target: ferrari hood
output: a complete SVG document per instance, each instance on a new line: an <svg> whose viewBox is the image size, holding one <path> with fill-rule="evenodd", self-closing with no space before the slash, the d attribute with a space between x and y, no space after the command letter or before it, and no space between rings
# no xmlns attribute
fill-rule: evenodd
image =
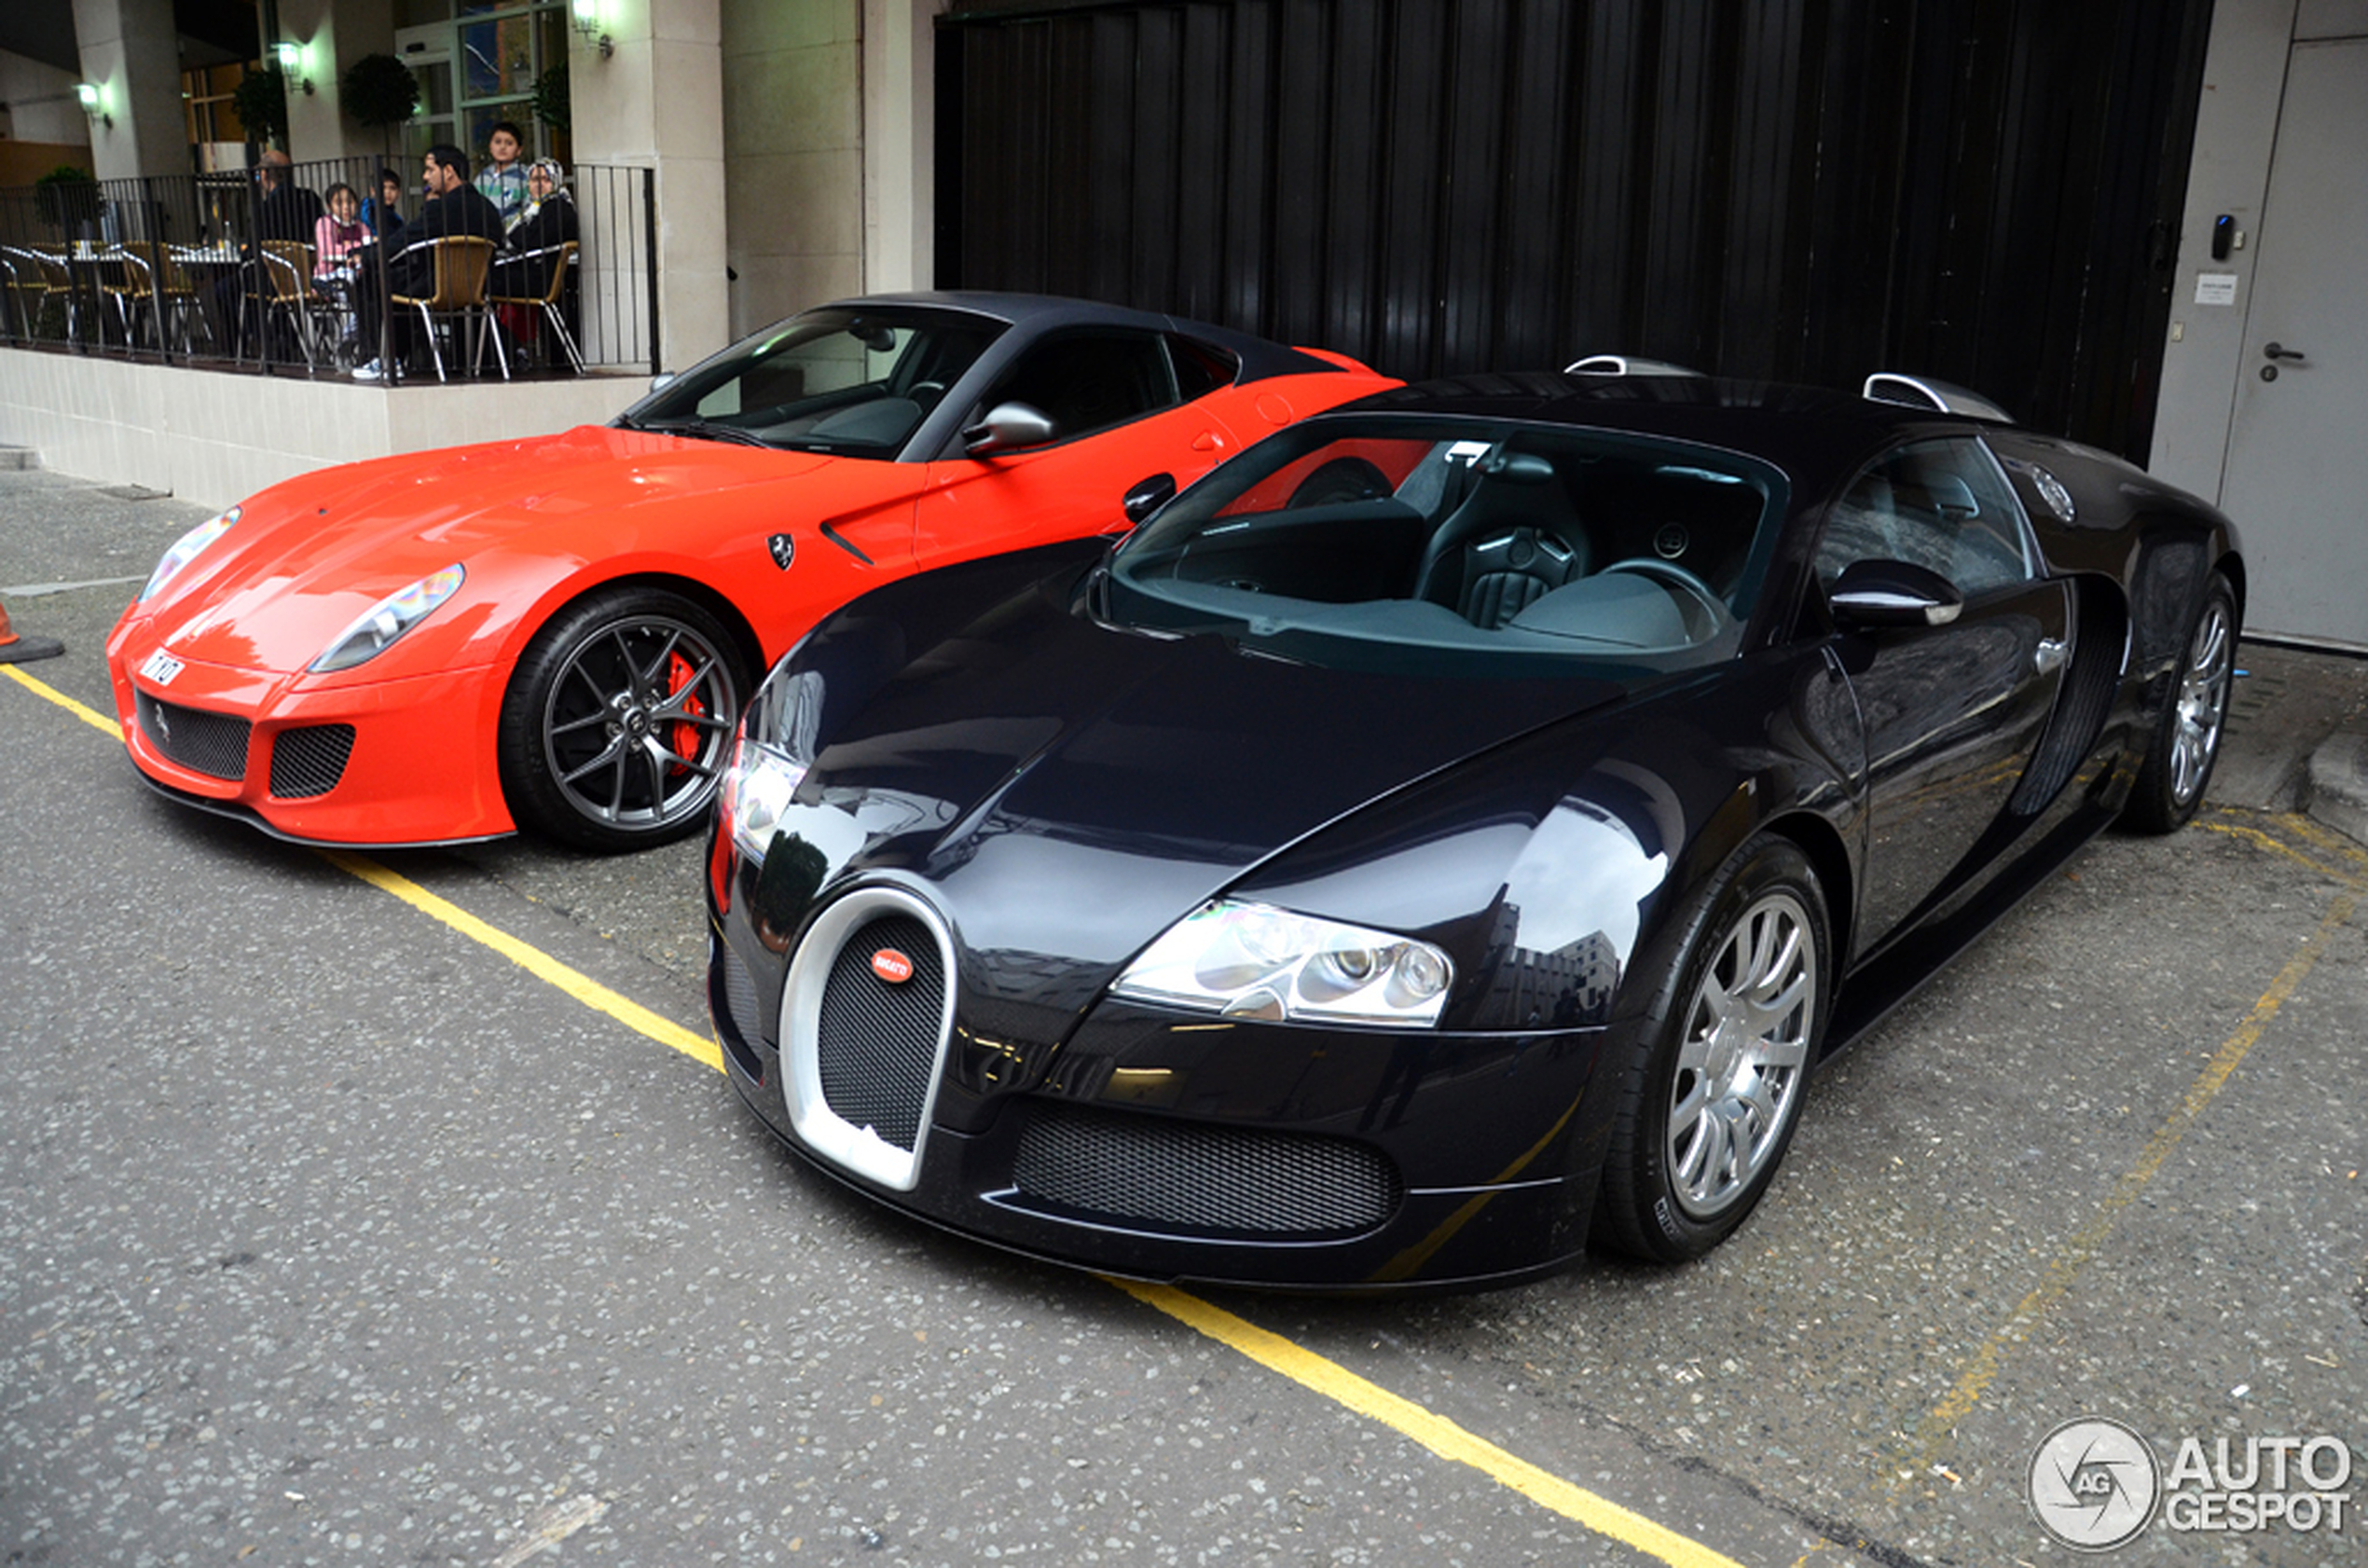
<svg viewBox="0 0 2368 1568"><path fill-rule="evenodd" d="M934 881L968 947L1101 966L1122 962L1176 919L1293 843L1411 782L1521 735L1618 698L1620 687L1592 681L1415 679L1328 669L1257 656L1215 635L1165 640L1113 628L1072 610L1059 578L1023 593L920 650L844 716L836 693L821 696L819 745L801 801L838 802L873 826L861 859ZM819 634L809 663L776 683L842 680L864 665L865 617ZM868 618L874 644L900 621L890 612ZM894 606L903 596L893 588L874 602Z"/></svg>
<svg viewBox="0 0 2368 1568"><path fill-rule="evenodd" d="M633 550L638 520L694 497L705 501L743 487L815 480L818 469L837 468L859 488L864 474L891 466L601 427L585 427L556 435L414 454L322 470L279 485L241 503L241 519L164 587L149 607L177 654L243 668L299 669L380 598L434 571L503 550L545 556L561 564ZM447 613L466 613L467 590Z"/></svg>

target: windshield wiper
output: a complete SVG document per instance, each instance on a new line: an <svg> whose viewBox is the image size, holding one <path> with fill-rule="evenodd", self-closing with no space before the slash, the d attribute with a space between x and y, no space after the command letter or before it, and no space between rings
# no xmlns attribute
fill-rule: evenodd
<svg viewBox="0 0 2368 1568"><path fill-rule="evenodd" d="M631 428L664 433L675 433L733 442L775 450L771 442L747 429L699 419L675 420L656 420L636 421Z"/></svg>

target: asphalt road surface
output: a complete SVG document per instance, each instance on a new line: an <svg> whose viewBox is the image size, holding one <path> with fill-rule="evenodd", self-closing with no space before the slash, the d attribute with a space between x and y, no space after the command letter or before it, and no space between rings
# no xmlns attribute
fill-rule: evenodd
<svg viewBox="0 0 2368 1568"><path fill-rule="evenodd" d="M2347 1469L2309 1528L2174 1529L2168 1512L2109 1561L2124 1564L2359 1561L2368 1520L2329 1528L2329 1498L2368 1502L2368 1142L2360 1074L2368 1023L2368 852L2298 817L2217 805L2179 836L2101 838L1932 986L1819 1077L1784 1172L1755 1219L1710 1261L1672 1271L1601 1262L1520 1290L1376 1302L1136 1290L948 1238L854 1198L778 1149L704 1062L698 846L599 860L526 842L338 860L173 806L142 789L122 754L100 652L106 627L163 548L203 512L36 472L0 475L0 596L21 631L63 638L67 653L0 678L0 1564L1039 1563L1991 1565L2073 1561L2035 1520L2028 1488L2037 1445L2064 1422L2108 1416L2145 1437L2167 1478L2185 1441L2335 1437Z"/></svg>

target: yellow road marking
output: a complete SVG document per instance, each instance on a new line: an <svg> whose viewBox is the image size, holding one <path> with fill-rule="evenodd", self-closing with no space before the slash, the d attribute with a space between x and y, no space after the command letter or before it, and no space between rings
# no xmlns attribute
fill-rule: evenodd
<svg viewBox="0 0 2368 1568"><path fill-rule="evenodd" d="M11 678L38 696L52 703L119 741L123 738L120 727L116 722L30 676L14 666L0 666L0 674Z"/></svg>
<svg viewBox="0 0 2368 1568"><path fill-rule="evenodd" d="M2196 827L2239 840L2290 859L2329 879L2358 891L2368 891L2368 873L2355 872L2331 866L2269 832L2242 823L2213 821L2197 821Z"/></svg>
<svg viewBox="0 0 2368 1568"><path fill-rule="evenodd" d="M537 948L496 928L377 862L345 851L324 849L316 851L328 862L394 897L505 957L594 1011L607 1014L638 1032L719 1071L723 1070L720 1048L712 1038L695 1033L613 991Z"/></svg>
<svg viewBox="0 0 2368 1568"><path fill-rule="evenodd" d="M1677 1568L1741 1568L1733 1560L1594 1493L1590 1492L1471 1434L1458 1424L1386 1390L1334 1362L1196 1297L1170 1286L1110 1279L1111 1285L1245 1356L1361 1415L1392 1428L1446 1460L1472 1466L1542 1506Z"/></svg>
<svg viewBox="0 0 2368 1568"><path fill-rule="evenodd" d="M388 893L503 956L590 1008L620 1021L631 1028L720 1072L723 1068L718 1044L643 1007L536 948L503 931L377 862L344 850L318 849L314 852L334 866ZM9 666L0 666L0 673L7 674L32 692L120 741L121 726L85 705Z"/></svg>
<svg viewBox="0 0 2368 1568"><path fill-rule="evenodd" d="M2237 1028L2220 1047L2134 1162L2044 1272L2041 1283L2023 1299L2004 1326L1981 1345L1949 1393L1923 1418L1906 1446L1894 1450L1877 1476L1893 1493L1924 1475L1938 1459L1955 1426L1971 1411L1998 1375L2008 1349L2026 1341L2042 1317L2067 1296L2080 1274L2100 1251L2122 1213L2149 1185L2189 1128L2219 1094L2257 1039L2326 950L2335 932L2352 917L2360 900L2347 893L2336 898L2317 928L2278 974Z"/></svg>

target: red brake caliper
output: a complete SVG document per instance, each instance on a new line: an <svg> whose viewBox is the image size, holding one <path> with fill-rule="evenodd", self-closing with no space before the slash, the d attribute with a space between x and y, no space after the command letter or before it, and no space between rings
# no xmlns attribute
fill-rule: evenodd
<svg viewBox="0 0 2368 1568"><path fill-rule="evenodd" d="M668 738L670 749L677 756L691 760L698 754L700 736L697 725L685 721L679 721L671 726ZM694 666L678 652L669 654L668 672L668 695L671 698L693 684L696 673ZM705 717L708 711L702 700L695 695L684 704L683 712L692 717ZM678 774L688 770L677 768Z"/></svg>

